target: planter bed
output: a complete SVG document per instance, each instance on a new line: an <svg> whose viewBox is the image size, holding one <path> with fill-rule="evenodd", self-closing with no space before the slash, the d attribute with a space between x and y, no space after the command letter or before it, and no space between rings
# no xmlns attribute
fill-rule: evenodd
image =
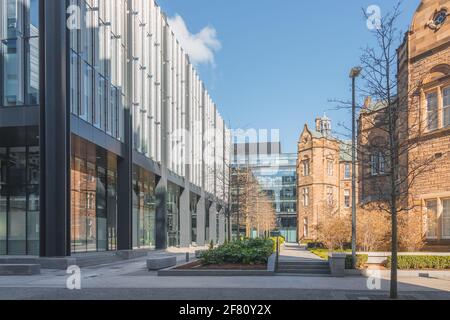
<svg viewBox="0 0 450 320"><path fill-rule="evenodd" d="M176 267L175 266L175 270L267 270L267 266L265 265L254 265L232 264L210 265L203 265L200 261L196 261L194 262L189 263Z"/></svg>
<svg viewBox="0 0 450 320"><path fill-rule="evenodd" d="M201 261L199 260L187 263L158 271L158 276L200 276L198 277L213 276L231 277L240 276L275 276L275 253L270 257L267 265L251 265L233 264L211 265L202 265Z"/></svg>

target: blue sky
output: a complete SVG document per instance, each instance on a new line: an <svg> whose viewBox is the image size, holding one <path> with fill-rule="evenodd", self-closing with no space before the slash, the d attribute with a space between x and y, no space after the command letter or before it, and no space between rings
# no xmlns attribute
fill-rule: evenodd
<svg viewBox="0 0 450 320"><path fill-rule="evenodd" d="M159 4L169 17L180 15L193 36L204 30L199 38L209 43L215 56L200 58L197 67L202 79L224 118L233 128L280 129L284 152L296 152L296 143L305 123L313 124L315 117L325 113L333 119L334 130L341 132L345 130L337 124L348 121L350 114L346 111L336 111L329 99L348 99L351 93L348 75L351 67L359 64L360 49L371 43L372 39L361 10L375 4L379 6L383 12L391 9L395 0L347 0L343 1L329 0L306 1L302 0L158 0ZM407 29L420 0L404 0L398 27L403 31Z"/></svg>

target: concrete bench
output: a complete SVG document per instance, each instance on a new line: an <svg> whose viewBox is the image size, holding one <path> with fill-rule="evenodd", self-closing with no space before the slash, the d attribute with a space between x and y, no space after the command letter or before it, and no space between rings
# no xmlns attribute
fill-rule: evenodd
<svg viewBox="0 0 450 320"><path fill-rule="evenodd" d="M345 253L341 253L331 252L333 253L329 253L329 259L328 259L331 272L332 276L335 277L344 277L345 275L345 262L347 254Z"/></svg>
<svg viewBox="0 0 450 320"><path fill-rule="evenodd" d="M370 264L381 264L387 261L388 256L386 254L382 253L369 253L368 255L368 259L367 263Z"/></svg>
<svg viewBox="0 0 450 320"><path fill-rule="evenodd" d="M177 258L174 256L169 256L165 257L156 257L148 258L147 261L147 268L152 271L159 270L171 267L176 266L177 262Z"/></svg>
<svg viewBox="0 0 450 320"><path fill-rule="evenodd" d="M38 264L0 264L0 276L4 276L35 275L40 274L41 266Z"/></svg>

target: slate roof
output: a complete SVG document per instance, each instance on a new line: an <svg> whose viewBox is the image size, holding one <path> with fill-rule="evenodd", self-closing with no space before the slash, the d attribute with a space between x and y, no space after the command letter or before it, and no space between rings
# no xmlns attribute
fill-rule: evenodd
<svg viewBox="0 0 450 320"><path fill-rule="evenodd" d="M340 161L351 162L352 160L352 142L350 141L341 141L340 146Z"/></svg>

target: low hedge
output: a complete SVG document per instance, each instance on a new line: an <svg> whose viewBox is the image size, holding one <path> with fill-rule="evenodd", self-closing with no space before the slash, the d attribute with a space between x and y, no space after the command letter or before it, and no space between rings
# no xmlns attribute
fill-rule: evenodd
<svg viewBox="0 0 450 320"><path fill-rule="evenodd" d="M267 264L269 257L273 254L275 245L272 239L247 239L245 240L230 242L213 249L204 252L199 256L204 265L238 264L250 265L263 264Z"/></svg>
<svg viewBox="0 0 450 320"><path fill-rule="evenodd" d="M285 243L285 238L283 236L279 236L278 238L278 242L280 247ZM273 241L274 244L273 249L274 247L274 252L276 252L277 237L270 237L272 238L268 238Z"/></svg>
<svg viewBox="0 0 450 320"><path fill-rule="evenodd" d="M410 255L406 256L404 255L402 256L398 256L398 269L408 270L409 269L437 269L441 270L446 269L450 269L450 256L418 256ZM388 257L387 261L385 264L386 267L390 269L391 267L391 257Z"/></svg>
<svg viewBox="0 0 450 320"><path fill-rule="evenodd" d="M366 254L359 254L357 255L356 256L356 261L357 259L355 266L357 268L362 268L367 263L368 259L368 255ZM352 255L347 255L346 257L345 264L345 268L348 269L352 269L352 264L353 258L352 260Z"/></svg>

